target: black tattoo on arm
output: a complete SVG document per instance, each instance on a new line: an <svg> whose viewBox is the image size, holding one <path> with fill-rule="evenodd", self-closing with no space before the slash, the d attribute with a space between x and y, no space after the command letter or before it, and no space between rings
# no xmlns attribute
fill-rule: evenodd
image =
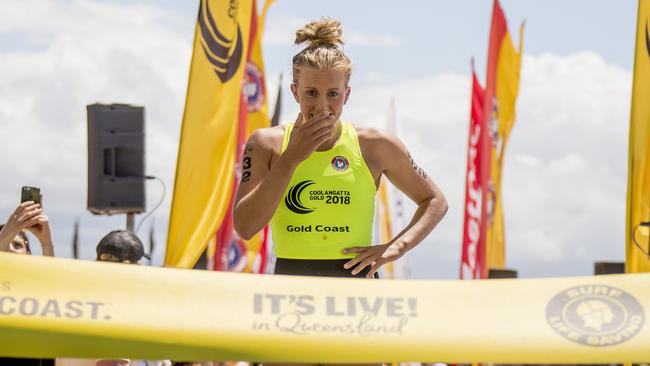
<svg viewBox="0 0 650 366"><path fill-rule="evenodd" d="M427 177L427 175L425 171L420 167L416 164L413 158L410 153L410 152L407 151L407 154L410 161L411 165L416 172L423 178L426 179Z"/></svg>
<svg viewBox="0 0 650 366"><path fill-rule="evenodd" d="M252 150L252 145L251 147L248 143L245 147L242 162L242 171L241 182L247 182L249 181L251 176L252 160L249 154Z"/></svg>

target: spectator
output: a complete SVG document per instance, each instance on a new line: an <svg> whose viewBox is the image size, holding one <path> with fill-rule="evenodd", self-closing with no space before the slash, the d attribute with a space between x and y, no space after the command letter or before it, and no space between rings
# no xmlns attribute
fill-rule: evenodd
<svg viewBox="0 0 650 366"><path fill-rule="evenodd" d="M49 220L43 211L42 206L31 201L27 201L20 204L9 217L4 225L0 225L0 252L10 252L18 254L31 255L31 250L26 232L27 231L31 232L40 241L42 249L42 255L53 257L54 253ZM54 366L54 359L48 359L11 358L0 357L0 365L23 366Z"/></svg>
<svg viewBox="0 0 650 366"><path fill-rule="evenodd" d="M103 261L124 263L131 264L139 264L142 257L150 259L149 255L145 254L142 242L140 240L133 232L125 230L113 230L101 239L96 248L97 256L97 261Z"/></svg>
<svg viewBox="0 0 650 366"><path fill-rule="evenodd" d="M129 366L131 362L127 359L99 359L101 360L96 360L95 366Z"/></svg>
<svg viewBox="0 0 650 366"><path fill-rule="evenodd" d="M144 257L150 259L149 255L145 254L142 242L133 232L126 230L113 230L101 239L96 248L97 257L96 261L112 262L130 264L140 264L140 260ZM135 365L170 365L170 362L166 360L156 361L134 360L124 359L101 359L96 361L95 366L112 366Z"/></svg>
<svg viewBox="0 0 650 366"><path fill-rule="evenodd" d="M54 256L54 249L48 217L44 213L42 206L31 201L27 201L20 204L9 217L4 225L0 225L0 251L31 255L31 251L26 231L31 232L40 242L43 256Z"/></svg>

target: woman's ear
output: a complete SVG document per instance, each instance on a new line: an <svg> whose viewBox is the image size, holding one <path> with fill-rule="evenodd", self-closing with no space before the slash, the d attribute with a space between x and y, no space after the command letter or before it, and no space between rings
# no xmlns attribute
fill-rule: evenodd
<svg viewBox="0 0 650 366"><path fill-rule="evenodd" d="M345 95L344 104L346 104L350 95L351 89L351 87L350 86L346 86L346 87Z"/></svg>
<svg viewBox="0 0 650 366"><path fill-rule="evenodd" d="M295 100L298 103L300 103L297 87L298 86L294 83L291 83L290 87Z"/></svg>

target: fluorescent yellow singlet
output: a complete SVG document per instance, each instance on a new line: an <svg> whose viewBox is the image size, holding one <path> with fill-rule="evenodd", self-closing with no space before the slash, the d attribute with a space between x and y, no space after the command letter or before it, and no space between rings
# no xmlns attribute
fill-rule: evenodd
<svg viewBox="0 0 650 366"><path fill-rule="evenodd" d="M363 158L355 129L350 123L342 122L342 130L339 139L331 149L326 151L315 151L305 160L298 165L271 220L271 226L276 257L291 259L341 259L353 257L357 254L342 254L341 249L349 247L371 245L374 208L374 200L376 188L372 175ZM286 150L293 125L289 124L286 128L281 151Z"/></svg>

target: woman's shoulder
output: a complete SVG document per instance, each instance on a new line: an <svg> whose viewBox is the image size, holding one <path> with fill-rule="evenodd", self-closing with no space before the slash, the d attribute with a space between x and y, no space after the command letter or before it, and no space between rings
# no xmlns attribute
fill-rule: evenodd
<svg viewBox="0 0 650 366"><path fill-rule="evenodd" d="M357 134L361 150L364 157L367 161L378 161L383 167L388 159L389 160L395 159L404 155L407 151L403 142L396 136L388 131L376 128L371 128L355 127Z"/></svg>
<svg viewBox="0 0 650 366"><path fill-rule="evenodd" d="M273 145L278 141L282 141L286 127L285 125L280 125L276 126L256 129L250 134L249 141L264 145L268 144Z"/></svg>
<svg viewBox="0 0 650 366"><path fill-rule="evenodd" d="M255 145L261 148L265 151L279 154L281 149L285 131L287 127L285 124L276 126L256 129L252 132L248 140L247 145Z"/></svg>
<svg viewBox="0 0 650 366"><path fill-rule="evenodd" d="M353 126L358 137L360 144L366 145L375 148L384 147L388 144L389 145L397 143L399 140L396 136L392 134L387 131L377 128L373 128Z"/></svg>

